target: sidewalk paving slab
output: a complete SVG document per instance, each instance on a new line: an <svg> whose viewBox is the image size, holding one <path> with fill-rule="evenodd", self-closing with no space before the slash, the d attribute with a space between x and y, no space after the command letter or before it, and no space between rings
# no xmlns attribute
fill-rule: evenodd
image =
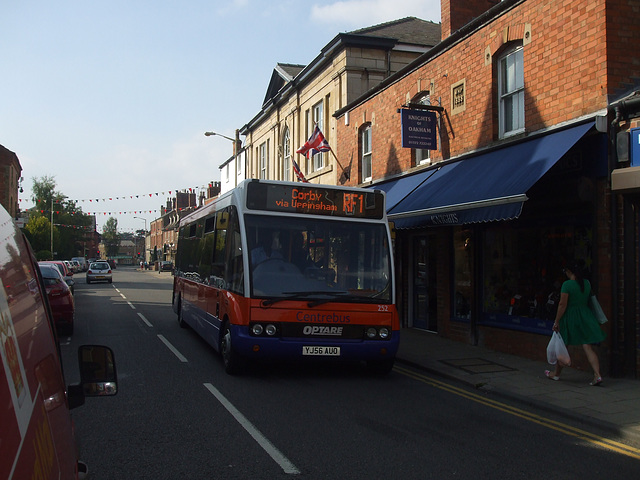
<svg viewBox="0 0 640 480"><path fill-rule="evenodd" d="M441 337L434 333L416 329L405 328L401 330L400 344L397 361L464 383L476 389L520 401L545 410L563 414L583 423L592 425L620 436L625 441L640 446L640 380L605 377L601 386L593 387L589 385L591 373L565 367L559 381L552 381L544 376L544 370L554 368L547 364L512 355L494 351L482 346L475 346Z"/></svg>

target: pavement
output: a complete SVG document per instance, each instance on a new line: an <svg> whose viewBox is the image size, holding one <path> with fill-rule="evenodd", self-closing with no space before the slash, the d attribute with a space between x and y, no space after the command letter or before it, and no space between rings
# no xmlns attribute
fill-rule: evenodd
<svg viewBox="0 0 640 480"><path fill-rule="evenodd" d="M593 374L568 367L563 370L560 381L553 381L544 376L544 370L554 368L547 364L513 355L497 352L481 346L475 346L447 339L426 331L404 328L401 333L397 362L410 365L495 395L517 400L539 408L568 416L586 425L591 425L619 436L621 440L640 446L640 380L632 379L603 377L603 383L597 387L589 386Z"/></svg>

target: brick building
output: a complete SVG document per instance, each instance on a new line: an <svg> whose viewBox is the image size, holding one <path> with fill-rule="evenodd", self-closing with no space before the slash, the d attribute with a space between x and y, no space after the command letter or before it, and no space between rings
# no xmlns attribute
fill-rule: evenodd
<svg viewBox="0 0 640 480"><path fill-rule="evenodd" d="M22 169L18 158L15 153L0 145L0 202L11 216L12 218L16 218L19 210L18 205L18 193L20 180Z"/></svg>
<svg viewBox="0 0 640 480"><path fill-rule="evenodd" d="M638 172L629 153L629 138L637 138L640 79L640 55L632 39L640 37L640 16L636 2L621 0L582 0L570 3L557 0L442 0L442 40L418 59L335 112L334 149L339 159L353 159L346 184L386 190L389 217L395 224L399 309L405 326L424 329L455 339L543 361L553 319L553 300L563 279L562 268L575 259L585 262L592 284L610 321L603 327L609 336L600 350L603 371L616 375L637 376L640 370L638 284ZM405 148L414 136L410 128L431 132L434 148ZM589 368L579 349L575 350L575 365Z"/></svg>

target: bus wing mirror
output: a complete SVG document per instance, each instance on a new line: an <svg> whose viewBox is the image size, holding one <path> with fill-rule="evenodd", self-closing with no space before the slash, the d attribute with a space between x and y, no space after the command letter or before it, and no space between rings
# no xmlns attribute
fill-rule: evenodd
<svg viewBox="0 0 640 480"><path fill-rule="evenodd" d="M94 345L84 345L79 347L78 356L82 389L85 396L111 396L117 394L117 379L115 359L112 351L109 347Z"/></svg>

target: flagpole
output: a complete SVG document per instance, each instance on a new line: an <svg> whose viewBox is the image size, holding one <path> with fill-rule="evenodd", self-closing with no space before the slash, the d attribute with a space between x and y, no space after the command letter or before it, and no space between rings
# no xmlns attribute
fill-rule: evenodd
<svg viewBox="0 0 640 480"><path fill-rule="evenodd" d="M335 154L332 149L330 151L333 155L336 161L342 170L344 171L345 169L338 159L336 155Z"/></svg>

